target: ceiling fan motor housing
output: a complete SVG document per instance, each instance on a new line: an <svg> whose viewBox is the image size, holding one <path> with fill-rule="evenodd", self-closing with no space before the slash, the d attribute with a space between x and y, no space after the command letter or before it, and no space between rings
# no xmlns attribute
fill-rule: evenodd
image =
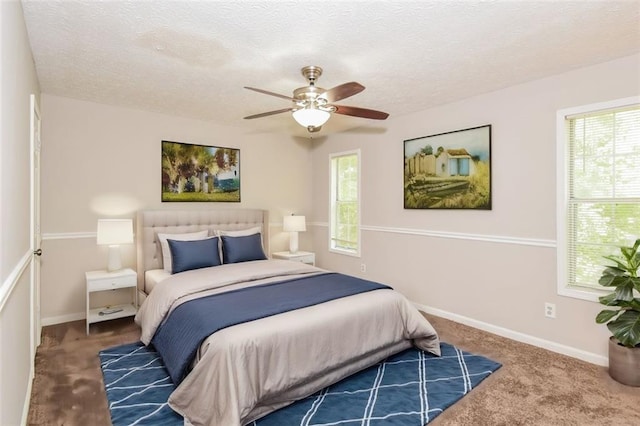
<svg viewBox="0 0 640 426"><path fill-rule="evenodd" d="M293 93L293 97L301 101L311 101L319 97L317 96L327 91L325 89L311 85L310 86L302 87L295 89Z"/></svg>

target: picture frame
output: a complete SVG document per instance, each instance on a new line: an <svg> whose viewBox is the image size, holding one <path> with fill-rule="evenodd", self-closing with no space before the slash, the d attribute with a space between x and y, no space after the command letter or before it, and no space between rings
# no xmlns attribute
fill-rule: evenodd
<svg viewBox="0 0 640 426"><path fill-rule="evenodd" d="M161 147L161 202L241 202L240 179L240 150L235 148L211 146L162 140Z"/></svg>
<svg viewBox="0 0 640 426"><path fill-rule="evenodd" d="M404 209L457 209L492 210L491 175L491 124L416 138L404 140Z"/></svg>

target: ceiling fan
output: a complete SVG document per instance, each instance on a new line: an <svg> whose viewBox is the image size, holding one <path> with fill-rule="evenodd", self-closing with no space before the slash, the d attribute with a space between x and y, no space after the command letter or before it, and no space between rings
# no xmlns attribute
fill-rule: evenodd
<svg viewBox="0 0 640 426"><path fill-rule="evenodd" d="M257 114L244 117L244 119L253 119L292 111L293 118L311 133L320 131L321 127L326 123L332 113L372 119L383 120L390 115L384 112L351 106L335 105L333 103L357 94L366 88L357 82L348 82L327 90L316 86L315 82L322 75L322 68L315 66L307 66L301 69L301 73L308 80L308 86L295 89L292 97L252 87L244 87L250 90L288 100L293 103L292 107Z"/></svg>

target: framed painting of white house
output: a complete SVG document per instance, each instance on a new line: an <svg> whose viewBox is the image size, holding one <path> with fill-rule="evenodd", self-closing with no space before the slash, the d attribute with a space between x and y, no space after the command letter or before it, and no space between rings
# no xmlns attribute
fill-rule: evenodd
<svg viewBox="0 0 640 426"><path fill-rule="evenodd" d="M491 189L491 124L477 127L405 140L404 145L404 209L458 209L491 210L492 206Z"/></svg>
<svg viewBox="0 0 640 426"><path fill-rule="evenodd" d="M163 202L240 202L240 149L200 145L162 140L162 185L161 198Z"/></svg>

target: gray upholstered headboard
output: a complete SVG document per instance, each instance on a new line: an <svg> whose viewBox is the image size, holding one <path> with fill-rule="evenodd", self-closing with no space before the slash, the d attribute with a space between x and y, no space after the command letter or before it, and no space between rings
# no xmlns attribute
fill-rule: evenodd
<svg viewBox="0 0 640 426"><path fill-rule="evenodd" d="M162 255L160 245L157 239L157 233L178 233L193 232L203 230L240 230L258 226L262 227L262 238L265 254L269 255L269 219L267 210L253 209L205 209L201 210L143 210L137 212L136 230L138 291L144 291L144 281L145 271L162 268Z"/></svg>

